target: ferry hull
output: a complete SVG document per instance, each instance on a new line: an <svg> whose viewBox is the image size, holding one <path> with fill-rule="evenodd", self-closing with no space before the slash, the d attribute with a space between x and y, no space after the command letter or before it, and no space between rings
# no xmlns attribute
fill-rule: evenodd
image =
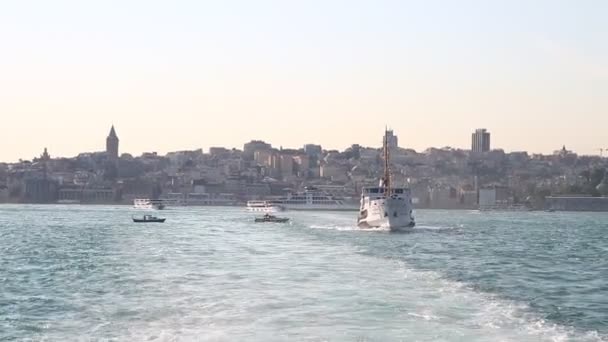
<svg viewBox="0 0 608 342"><path fill-rule="evenodd" d="M413 220L402 218L397 219L391 218L385 218L383 217L381 218L362 220L358 223L359 228L387 228L393 231L399 231L413 228L415 226L415 222Z"/></svg>
<svg viewBox="0 0 608 342"><path fill-rule="evenodd" d="M415 227L415 222L412 216L412 211L410 203L400 199L389 198L389 199L370 200L370 205L361 212L358 221L358 226L361 228L387 228L393 231L402 230Z"/></svg>

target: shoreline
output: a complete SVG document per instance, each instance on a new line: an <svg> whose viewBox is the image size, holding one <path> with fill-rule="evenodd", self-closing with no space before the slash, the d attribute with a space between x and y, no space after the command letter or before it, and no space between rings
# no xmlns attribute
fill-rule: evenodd
<svg viewBox="0 0 608 342"><path fill-rule="evenodd" d="M545 209L514 210L504 209L500 209L484 210L472 208L414 208L414 210L423 210L452 211L473 211L482 213L503 212L538 212L555 213L559 212L580 213L608 213L608 211L590 210L575 210L577 211L559 210L549 211ZM9 206L16 205L14 206L23 205L28 206L32 205L43 206L111 206L132 207L132 204L128 203L29 203L7 202L1 202L0 206L6 205ZM238 208L246 208L246 204L227 205L224 204L220 205L189 205L169 206L169 208L200 208L215 207ZM357 212L359 209L347 210L312 210L292 209L287 211L302 212ZM163 209L159 211L166 210L167 209Z"/></svg>

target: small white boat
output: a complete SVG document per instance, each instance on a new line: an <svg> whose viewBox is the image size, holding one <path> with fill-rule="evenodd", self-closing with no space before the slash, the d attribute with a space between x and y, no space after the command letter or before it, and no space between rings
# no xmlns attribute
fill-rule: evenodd
<svg viewBox="0 0 608 342"><path fill-rule="evenodd" d="M134 199L134 208L137 209L157 210L161 210L165 208L166 206L163 200L143 199Z"/></svg>
<svg viewBox="0 0 608 342"><path fill-rule="evenodd" d="M278 204L276 204L270 201L248 201L247 204L247 210L250 212L257 212L272 213L284 211L285 209L284 207Z"/></svg>

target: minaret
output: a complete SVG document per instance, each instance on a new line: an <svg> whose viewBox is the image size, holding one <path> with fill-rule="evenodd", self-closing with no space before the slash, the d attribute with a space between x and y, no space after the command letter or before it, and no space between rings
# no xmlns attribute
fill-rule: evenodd
<svg viewBox="0 0 608 342"><path fill-rule="evenodd" d="M110 132L106 140L106 152L109 156L110 158L117 159L118 157L119 138L118 138L113 125L112 126Z"/></svg>
<svg viewBox="0 0 608 342"><path fill-rule="evenodd" d="M48 160L49 162L51 158L46 147L45 146L43 154L41 155L40 160L42 162L43 168L44 179L47 179L48 173L48 164L47 166Z"/></svg>
<svg viewBox="0 0 608 342"><path fill-rule="evenodd" d="M45 146L43 153L40 158L40 160L45 161L45 162L50 160L51 158L46 147Z"/></svg>

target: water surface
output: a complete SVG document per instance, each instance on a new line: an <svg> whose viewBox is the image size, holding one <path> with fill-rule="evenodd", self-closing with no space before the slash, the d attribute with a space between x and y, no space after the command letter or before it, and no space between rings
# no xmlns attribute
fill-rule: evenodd
<svg viewBox="0 0 608 342"><path fill-rule="evenodd" d="M605 341L608 335L608 241L608 213L485 213L461 211L417 211L418 228L406 233L356 229L353 213L287 212L292 224L253 224L251 215L238 208L175 208L159 213L168 218L165 224L132 224L133 209L125 207L90 206L37 206L3 205L0 214L0 340L63 341L531 341Z"/></svg>

